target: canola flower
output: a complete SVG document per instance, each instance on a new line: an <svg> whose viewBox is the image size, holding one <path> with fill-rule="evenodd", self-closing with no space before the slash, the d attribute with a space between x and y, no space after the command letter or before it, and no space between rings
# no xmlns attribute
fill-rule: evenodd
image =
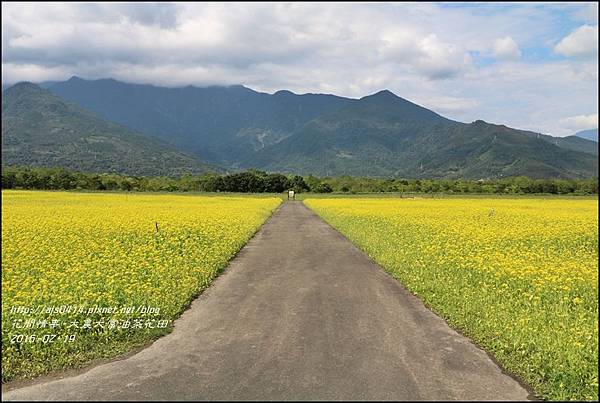
<svg viewBox="0 0 600 403"><path fill-rule="evenodd" d="M82 364L94 358L114 356L151 340L169 331L171 322L211 281L230 259L247 241L281 202L280 198L232 197L216 197L184 195L99 194L19 191L2 191L2 381L38 375L50 370ZM146 326L149 315L138 312L88 313L71 312L64 314L30 313L14 312L18 306L152 307L161 311L151 319L169 321L169 326ZM48 322L48 326L25 328L22 324L29 319ZM144 325L123 327L113 324L128 322L135 324L135 320ZM61 320L61 326L50 327L51 320ZM86 320L92 321L95 325L83 326Z"/></svg>
<svg viewBox="0 0 600 403"><path fill-rule="evenodd" d="M598 400L598 200L506 199L353 199L308 199L303 202L352 241L453 326L493 354L504 367L531 385L539 397L552 400Z"/></svg>

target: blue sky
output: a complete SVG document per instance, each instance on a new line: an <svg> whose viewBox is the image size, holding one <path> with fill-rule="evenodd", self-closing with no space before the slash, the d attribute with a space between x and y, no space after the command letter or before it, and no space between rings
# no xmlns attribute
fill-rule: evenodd
<svg viewBox="0 0 600 403"><path fill-rule="evenodd" d="M125 81L169 86L229 84L242 84L257 90L269 92L286 89L299 93L329 93L356 98L371 94L384 88L453 119L468 122L478 119L559 136L598 126L598 11L597 2L577 3L143 3L2 3L2 82L6 84L22 81L64 80L73 75L91 79L110 77Z"/></svg>

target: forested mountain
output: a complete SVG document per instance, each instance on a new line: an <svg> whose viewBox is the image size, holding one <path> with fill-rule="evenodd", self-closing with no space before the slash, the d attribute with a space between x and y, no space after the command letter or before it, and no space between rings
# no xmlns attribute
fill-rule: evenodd
<svg viewBox="0 0 600 403"><path fill-rule="evenodd" d="M314 119L291 137L274 146L271 150L265 150L247 164L284 172L311 172L321 175L360 175L429 178L480 178L525 175L532 177L580 177L593 176L597 169L597 157L590 154L566 149L548 140L545 136L479 121L468 124L451 121L394 95L387 90L374 95L365 97L339 111Z"/></svg>
<svg viewBox="0 0 600 403"><path fill-rule="evenodd" d="M453 121L384 90L373 95L355 99L319 94L298 95L287 91L279 91L274 94L261 93L242 86L168 88L119 82L111 79L89 81L74 77L67 81L47 84L48 89L60 97L77 104L106 119L168 143L203 160L233 169L252 168L292 173L321 175L398 176L413 178L495 178L517 175L572 178L597 177L597 143L573 136L559 138L477 121L469 124Z"/></svg>
<svg viewBox="0 0 600 403"><path fill-rule="evenodd" d="M6 165L61 167L90 172L114 172L138 175L178 175L186 172L199 173L215 170L209 166L201 163L194 157L185 154L157 140L136 134L121 126L108 122L77 106L66 102L60 98L34 84L23 82L6 89L2 95L2 162Z"/></svg>
<svg viewBox="0 0 600 403"><path fill-rule="evenodd" d="M90 81L74 77L67 81L53 85L48 88L58 96L78 104L109 120L155 137L212 162L237 167L240 161L247 159L256 151L273 145L290 135L307 122L320 115L340 108L352 100L330 95L296 95L288 91L280 91L272 95L254 91L240 85L225 87L218 86L201 88L191 86L179 88L170 88L125 83L110 79Z"/></svg>

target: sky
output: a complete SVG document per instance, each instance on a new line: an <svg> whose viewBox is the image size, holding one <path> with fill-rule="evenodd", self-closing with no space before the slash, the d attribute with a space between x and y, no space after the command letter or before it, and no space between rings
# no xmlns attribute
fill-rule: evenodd
<svg viewBox="0 0 600 403"><path fill-rule="evenodd" d="M128 82L171 86L244 85L255 90L272 93L283 88L298 93L328 93L357 99L384 89L455 120L469 123L477 119L561 137L598 126L598 3L569 3L15 3L2 2L2 85L25 81L37 82L67 79L74 75L87 79L110 78Z"/></svg>

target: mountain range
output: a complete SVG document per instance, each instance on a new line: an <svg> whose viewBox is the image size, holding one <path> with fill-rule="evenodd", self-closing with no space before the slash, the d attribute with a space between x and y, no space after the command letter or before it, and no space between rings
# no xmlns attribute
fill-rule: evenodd
<svg viewBox="0 0 600 403"><path fill-rule="evenodd" d="M402 98L386 90L358 99L322 94L298 95L288 91L279 91L273 94L260 93L240 85L228 86L168 88L120 82L112 79L87 80L74 77L66 81L42 84L54 95L53 102L61 101L87 115L135 136L144 136L155 147L168 147L179 150L177 167L183 158L195 157L200 170L217 165L229 170L253 168L279 172L327 176L348 175L382 177L391 176L417 178L493 178L518 175L572 178L597 177L597 143L575 136L559 138L488 123L479 120L472 123L456 122ZM13 145L21 132L13 126L12 139ZM10 88L3 92L3 98L13 98ZM30 139L26 154L36 150ZM3 158L5 112L3 99ZM49 92L38 87L45 95Z"/></svg>
<svg viewBox="0 0 600 403"><path fill-rule="evenodd" d="M125 128L100 118L76 105L70 104L48 91L30 83L20 83L7 89L2 95L2 164L13 165L55 167L62 167L89 172L121 172L136 175L175 175L216 171L213 167L199 162L195 157L185 154L158 140L137 134Z"/></svg>

